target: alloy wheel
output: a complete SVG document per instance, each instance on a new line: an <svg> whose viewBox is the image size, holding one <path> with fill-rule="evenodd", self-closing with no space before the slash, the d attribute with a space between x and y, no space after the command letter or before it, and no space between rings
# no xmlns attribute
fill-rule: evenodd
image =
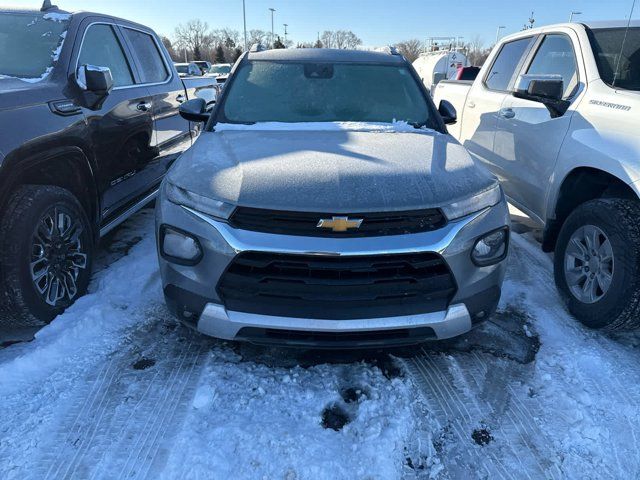
<svg viewBox="0 0 640 480"><path fill-rule="evenodd" d="M40 218L31 239L30 270L33 285L43 301L54 307L68 306L78 294L78 288L77 284L80 273L87 268L88 263L87 254L82 241L83 226L80 220L76 218L66 209L57 206L49 209Z"/></svg>
<svg viewBox="0 0 640 480"><path fill-rule="evenodd" d="M584 225L576 230L572 235L565 250L564 267L564 272L567 285L573 296L581 302L591 304L600 300L610 289L614 271L614 256L610 240L600 228L592 225Z"/></svg>

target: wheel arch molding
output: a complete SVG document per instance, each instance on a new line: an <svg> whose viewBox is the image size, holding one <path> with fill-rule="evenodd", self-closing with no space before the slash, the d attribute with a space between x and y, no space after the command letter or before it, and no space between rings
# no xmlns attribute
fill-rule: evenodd
<svg viewBox="0 0 640 480"><path fill-rule="evenodd" d="M93 236L97 239L100 216L100 197L96 175L97 171L94 164L79 146L60 146L32 151L16 151L6 157L0 168L0 213L16 187L29 184L44 185L54 185L69 190L78 200L84 209L95 231Z"/></svg>

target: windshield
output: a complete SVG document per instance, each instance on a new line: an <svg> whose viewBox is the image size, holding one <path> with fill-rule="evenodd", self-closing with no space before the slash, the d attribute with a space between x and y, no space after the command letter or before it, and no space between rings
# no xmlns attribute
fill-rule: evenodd
<svg viewBox="0 0 640 480"><path fill-rule="evenodd" d="M417 81L406 66L345 63L304 63L255 61L243 64L237 71L227 93L219 121L234 123L275 122L386 122L403 121L416 125L431 125L430 109Z"/></svg>
<svg viewBox="0 0 640 480"><path fill-rule="evenodd" d="M70 15L58 13L43 14L39 13L1 13L0 18L0 76L16 77L24 79L37 79L44 78L58 57L66 31Z"/></svg>
<svg viewBox="0 0 640 480"><path fill-rule="evenodd" d="M601 78L604 82L613 87L638 91L640 90L640 27L629 28L628 33L626 28L596 29L591 30L590 38Z"/></svg>
<svg viewBox="0 0 640 480"><path fill-rule="evenodd" d="M231 65L214 65L209 69L209 73L216 74L226 74L230 73L231 69Z"/></svg>

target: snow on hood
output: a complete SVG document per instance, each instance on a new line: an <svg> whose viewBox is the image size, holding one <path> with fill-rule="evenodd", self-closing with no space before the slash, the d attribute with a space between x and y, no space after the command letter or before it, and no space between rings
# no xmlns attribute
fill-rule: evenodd
<svg viewBox="0 0 640 480"><path fill-rule="evenodd" d="M497 181L485 169L476 165L463 147L448 135L417 129L402 132L349 130L319 127L301 132L283 129L270 130L263 124L242 129L224 127L214 132L204 132L192 147L183 154L169 172L168 181L194 193L236 205L270 209L346 213L376 211L399 211L440 206L467 197L492 186Z"/></svg>
<svg viewBox="0 0 640 480"><path fill-rule="evenodd" d="M252 124L241 124L219 123L215 125L215 131L284 131L342 131L346 130L353 131L386 132L416 132L416 128L406 122L401 121L397 121L392 123L372 122L298 122L294 123L272 122L259 122ZM434 130L428 130L435 134L439 133ZM420 131L428 131L425 128Z"/></svg>

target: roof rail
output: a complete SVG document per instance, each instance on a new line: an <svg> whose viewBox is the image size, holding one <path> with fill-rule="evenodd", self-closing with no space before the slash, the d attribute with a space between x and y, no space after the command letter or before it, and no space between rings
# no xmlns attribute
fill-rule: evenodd
<svg viewBox="0 0 640 480"><path fill-rule="evenodd" d="M262 43L256 43L251 46L249 51L252 52L261 52L267 49L261 44Z"/></svg>
<svg viewBox="0 0 640 480"><path fill-rule="evenodd" d="M396 55L400 56L401 54L395 46L387 45L389 46L379 47L381 48L376 48L375 51L383 53L386 53L390 55Z"/></svg>
<svg viewBox="0 0 640 480"><path fill-rule="evenodd" d="M44 0L41 8L40 11L45 12L49 11L50 10L58 10L58 8L56 5L52 5L51 0Z"/></svg>

